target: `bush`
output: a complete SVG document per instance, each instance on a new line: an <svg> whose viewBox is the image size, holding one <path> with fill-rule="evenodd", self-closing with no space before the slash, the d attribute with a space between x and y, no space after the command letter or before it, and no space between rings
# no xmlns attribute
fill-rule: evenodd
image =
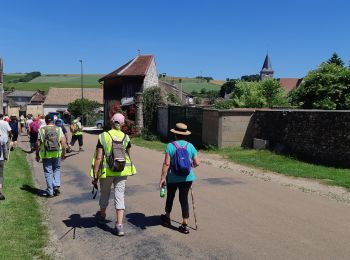
<svg viewBox="0 0 350 260"><path fill-rule="evenodd" d="M147 130L152 133L155 133L157 129L157 111L159 106L163 104L161 92L161 89L158 87L152 87L145 90L144 89L143 96L143 108L144 128Z"/></svg>
<svg viewBox="0 0 350 260"><path fill-rule="evenodd" d="M85 124L90 125L94 125L95 120L99 117L100 117L97 111L101 106L98 102L86 99L78 99L68 104L68 111L75 117L82 115L82 122Z"/></svg>

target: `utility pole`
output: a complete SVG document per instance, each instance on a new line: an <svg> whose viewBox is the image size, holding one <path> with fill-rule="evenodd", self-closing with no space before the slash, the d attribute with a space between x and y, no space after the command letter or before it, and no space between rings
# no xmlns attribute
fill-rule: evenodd
<svg viewBox="0 0 350 260"><path fill-rule="evenodd" d="M81 58L79 61L81 65L81 98L82 104L80 105L82 105L81 110L82 114L81 117L82 123L81 121L82 125L84 121L84 110L83 101L84 97L83 84L83 61Z"/></svg>
<svg viewBox="0 0 350 260"><path fill-rule="evenodd" d="M3 76L3 61L1 57L0 58L0 105L1 111L0 109L0 114L3 114L3 81L4 83Z"/></svg>

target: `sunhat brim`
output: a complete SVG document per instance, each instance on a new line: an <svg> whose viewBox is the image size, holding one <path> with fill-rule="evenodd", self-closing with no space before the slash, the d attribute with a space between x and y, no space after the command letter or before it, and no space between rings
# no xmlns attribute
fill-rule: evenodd
<svg viewBox="0 0 350 260"><path fill-rule="evenodd" d="M178 131L174 129L172 129L169 131L175 134L184 135L189 135L192 133L188 130L184 131L185 132Z"/></svg>

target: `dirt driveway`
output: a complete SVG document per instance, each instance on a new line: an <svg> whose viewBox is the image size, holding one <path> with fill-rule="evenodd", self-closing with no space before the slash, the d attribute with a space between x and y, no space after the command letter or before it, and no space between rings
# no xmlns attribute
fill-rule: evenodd
<svg viewBox="0 0 350 260"><path fill-rule="evenodd" d="M62 195L47 201L47 212L53 243L51 249L56 250L56 255L66 259L181 259L185 258L198 259L349 259L350 251L350 203L336 201L313 192L306 193L267 178L255 178L257 174L249 174L249 168L240 166L219 168L215 163L208 162L196 170L197 180L194 185L195 198L199 227L199 231L191 230L190 235L184 235L176 231L177 223L173 222L174 230L160 226L159 216L163 211L165 201L159 197L158 184L163 153L139 147L132 147L132 155L139 174L128 179L126 201L126 236L121 238L115 236L111 233L114 225L114 213L112 199L108 212L108 218L111 222L103 227L98 227L95 223L93 216L98 208L98 199L92 200L90 180L88 173L90 161L98 136L84 134L85 152L72 154L62 165ZM34 175L39 189L46 189L41 164L33 163ZM181 218L179 203L176 201L172 218L179 222ZM191 214L190 225L194 227L193 215ZM29 155L31 163L34 156ZM46 199L40 199L46 204Z"/></svg>

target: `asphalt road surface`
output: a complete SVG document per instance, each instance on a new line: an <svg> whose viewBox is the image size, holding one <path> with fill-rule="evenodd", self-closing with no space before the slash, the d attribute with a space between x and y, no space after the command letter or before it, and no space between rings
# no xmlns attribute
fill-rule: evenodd
<svg viewBox="0 0 350 260"><path fill-rule="evenodd" d="M163 153L136 146L132 147L131 155L138 170L138 174L128 178L126 196L125 237L118 237L113 234L113 230L115 218L113 201L111 196L107 219L111 221L105 226L97 226L93 217L98 209L98 197L92 200L90 179L88 175L91 159L97 140L97 135L84 134L85 152L79 153L73 152L62 164L62 195L47 200L47 213L53 241L60 256L66 259L193 259L350 259L350 204L339 202L310 193L306 193L288 188L275 183L243 175L234 170L229 170L203 164L195 170L198 178L194 184L194 192L199 230L191 229L190 234L185 235L177 231L181 217L179 202L176 198L172 215L173 228L166 228L161 225L159 215L163 212L165 200L159 197L158 185L163 157ZM30 155L29 159L33 165L39 196L46 187L41 164L32 162L35 155ZM190 226L195 227L191 206Z"/></svg>

